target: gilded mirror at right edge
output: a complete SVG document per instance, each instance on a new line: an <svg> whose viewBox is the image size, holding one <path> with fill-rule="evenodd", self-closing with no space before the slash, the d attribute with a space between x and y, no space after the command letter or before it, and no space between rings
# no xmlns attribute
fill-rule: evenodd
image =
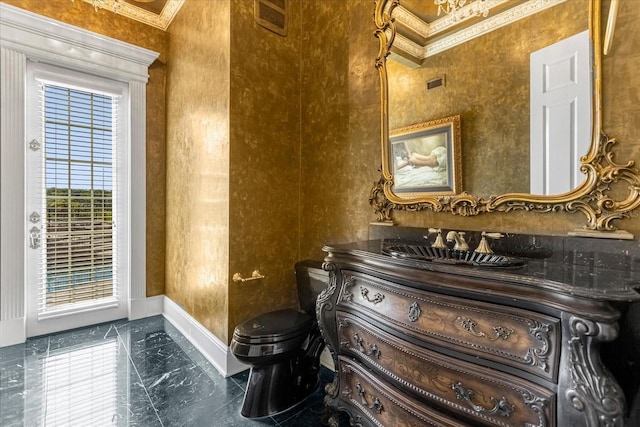
<svg viewBox="0 0 640 427"><path fill-rule="evenodd" d="M589 11L589 32L593 49L593 80L591 145L587 153L580 157L580 169L584 176L583 182L569 192L556 195L536 195L525 193L507 193L489 196L467 193L464 184L459 194L397 192L393 173L399 171L394 159L398 146L397 130L389 128L389 90L388 61L396 40L397 25L393 10L401 5L402 0L376 0L375 13L376 36L379 41L379 51L376 61L381 87L381 126L382 176L371 190L370 202L376 213L380 222L393 222L392 216L394 210L418 211L428 209L438 212L448 212L456 215L469 216L492 212L510 212L520 210L540 212L581 212L588 218L583 230L571 234L596 235L604 234L618 238L633 238L630 234L617 230L615 220L627 218L640 204L640 174L633 161L621 162L614 158L613 148L617 142L602 131L602 83L601 0L587 0ZM464 152L465 139L469 140L473 135L459 135L459 129L454 129Z"/></svg>

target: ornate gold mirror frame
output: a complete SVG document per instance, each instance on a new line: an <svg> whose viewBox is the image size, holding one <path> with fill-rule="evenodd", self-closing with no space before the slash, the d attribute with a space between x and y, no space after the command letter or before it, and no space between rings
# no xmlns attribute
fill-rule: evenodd
<svg viewBox="0 0 640 427"><path fill-rule="evenodd" d="M376 28L375 35L379 41L379 51L375 65L378 70L381 87L381 108L382 176L372 189L369 198L380 222L393 222L392 215L394 210L416 211L430 209L436 212L449 212L455 215L472 216L487 212L510 212L519 210L541 212L581 212L587 216L587 223L584 227L584 234L615 231L614 220L626 218L640 205L640 174L633 160L623 164L615 162L612 149L616 142L605 134L602 129L602 54L601 31L601 0L591 0L589 6L589 28L594 51L592 142L588 153L580 158L581 170L585 175L584 181L572 191L562 194L550 196L535 195L523 193L509 193L482 199L465 192L457 195L420 195L413 198L400 197L393 192L394 178L390 168L389 139L388 83L386 62L397 31L391 13L401 0L376 0L374 17ZM622 194L621 199L616 199L612 192L612 185L621 188L615 194ZM616 237L631 238L620 232Z"/></svg>

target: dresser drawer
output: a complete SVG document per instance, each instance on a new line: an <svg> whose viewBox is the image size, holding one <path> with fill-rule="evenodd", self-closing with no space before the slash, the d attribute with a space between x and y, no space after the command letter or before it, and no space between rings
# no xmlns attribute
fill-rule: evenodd
<svg viewBox="0 0 640 427"><path fill-rule="evenodd" d="M415 427L419 426L446 427L463 427L471 425L458 420L452 419L420 403L411 397L404 395L384 381L374 377L369 372L356 362L341 356L339 360L340 368L339 372L341 397L340 398L351 406L358 408L360 412L364 414L369 423L382 427Z"/></svg>
<svg viewBox="0 0 640 427"><path fill-rule="evenodd" d="M401 329L408 335L458 351L509 365L555 382L557 378L558 350L560 331L558 319L529 311L432 293L401 285L355 272L343 271L343 280L338 299L338 305L367 313L377 320Z"/></svg>
<svg viewBox="0 0 640 427"><path fill-rule="evenodd" d="M356 316L337 311L340 354L355 356L373 368L376 375L392 379L423 399L429 406L438 406L472 420L474 424L508 427L513 426L555 426L555 392L517 377L449 357L414 345L376 328Z"/></svg>

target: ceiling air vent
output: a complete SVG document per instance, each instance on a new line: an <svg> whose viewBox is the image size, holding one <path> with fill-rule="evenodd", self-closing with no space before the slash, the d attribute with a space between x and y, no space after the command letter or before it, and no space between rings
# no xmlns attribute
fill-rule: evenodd
<svg viewBox="0 0 640 427"><path fill-rule="evenodd" d="M282 36L287 36L287 0L254 0L254 17L258 24Z"/></svg>

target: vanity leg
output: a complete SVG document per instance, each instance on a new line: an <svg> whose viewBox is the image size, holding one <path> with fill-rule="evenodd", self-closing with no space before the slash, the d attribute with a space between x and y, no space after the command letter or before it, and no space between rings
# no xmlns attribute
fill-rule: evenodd
<svg viewBox="0 0 640 427"><path fill-rule="evenodd" d="M599 351L600 343L614 340L618 335L618 326L617 322L605 323L583 318L566 313L562 315L563 333L563 347L559 381L558 410L558 426L584 426L588 427L607 426L625 427L624 416L626 412L626 405L623 391L607 368L602 363Z"/></svg>
<svg viewBox="0 0 640 427"><path fill-rule="evenodd" d="M325 407L322 412L321 417L321 421L323 426L334 427L340 427L339 418L339 413L326 406Z"/></svg>

